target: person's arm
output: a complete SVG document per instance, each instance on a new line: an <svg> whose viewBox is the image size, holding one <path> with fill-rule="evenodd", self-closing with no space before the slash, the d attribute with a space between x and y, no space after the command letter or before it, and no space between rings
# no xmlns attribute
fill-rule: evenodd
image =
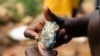
<svg viewBox="0 0 100 56"><path fill-rule="evenodd" d="M67 26L64 26L68 35L72 37L87 36L88 25L89 21L89 17L86 16L86 17L75 18L71 20L69 20L69 23L66 19L65 24Z"/></svg>

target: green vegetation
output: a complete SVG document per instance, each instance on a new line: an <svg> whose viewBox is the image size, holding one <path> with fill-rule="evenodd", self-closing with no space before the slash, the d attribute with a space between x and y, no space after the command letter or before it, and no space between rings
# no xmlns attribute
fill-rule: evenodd
<svg viewBox="0 0 100 56"><path fill-rule="evenodd" d="M0 0L0 4L2 4L3 3L8 1L6 0Z"/></svg>
<svg viewBox="0 0 100 56"><path fill-rule="evenodd" d="M15 19L17 20L15 21L19 21L22 20L23 17L28 16L36 17L40 12L41 14L41 10L42 6L41 7L43 0L0 0L0 4L7 2L6 3L9 1L13 4L9 5L11 6L9 10L12 11L13 14ZM24 15L19 15L18 10L17 12L16 4L19 3L20 2L24 5L24 9L25 11Z"/></svg>

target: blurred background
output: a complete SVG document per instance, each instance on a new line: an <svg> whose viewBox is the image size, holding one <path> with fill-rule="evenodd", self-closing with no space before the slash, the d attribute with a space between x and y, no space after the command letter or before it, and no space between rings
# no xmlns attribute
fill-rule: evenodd
<svg viewBox="0 0 100 56"><path fill-rule="evenodd" d="M24 37L23 33L24 31L27 27L29 25L37 19L39 19L44 18L42 13L43 9L43 6L47 5L53 13L59 16L69 18L75 17L79 17L89 14L93 12L95 8L95 0L85 0L81 2L81 0L80 1L78 0L70 0L70 4L69 1L69 0L68 1L66 0L67 4L65 6L63 2L62 3L60 2L64 0L58 0L54 2L54 0L49 1L45 0L0 0L0 56L25 56L24 52L27 47L32 46L38 43L36 41L32 39L28 39ZM68 43L64 44L61 46L57 48L54 48L59 51L58 56L91 56L90 53L90 51L87 38L86 37L78 38L77 37L73 39ZM74 8L78 9L74 11L75 12L71 11L73 9L71 5L73 1L77 1L76 4L79 4ZM58 10L59 8L59 6L62 8L69 8L71 9L66 9ZM73 12L74 14L77 10L76 16L73 16ZM63 4L63 6L60 5L58 4ZM52 5L55 4L57 5ZM65 12L67 13L62 13ZM54 7L55 6L57 7ZM58 12L60 13L57 13Z"/></svg>

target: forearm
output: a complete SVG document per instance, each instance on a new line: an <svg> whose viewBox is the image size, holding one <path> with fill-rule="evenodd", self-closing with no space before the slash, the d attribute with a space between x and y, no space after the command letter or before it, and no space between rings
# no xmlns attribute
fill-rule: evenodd
<svg viewBox="0 0 100 56"><path fill-rule="evenodd" d="M64 24L64 28L65 28L68 35L69 36L74 37L83 36L87 36L88 27L89 19L90 21L90 16L84 16L86 17L74 18L71 20L66 20Z"/></svg>

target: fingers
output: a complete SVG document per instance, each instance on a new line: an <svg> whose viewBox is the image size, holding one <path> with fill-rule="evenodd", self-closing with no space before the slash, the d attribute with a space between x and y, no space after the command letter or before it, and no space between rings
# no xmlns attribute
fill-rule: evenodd
<svg viewBox="0 0 100 56"><path fill-rule="evenodd" d="M43 27L45 23L45 20L43 19L41 20L40 20L36 22L33 23L29 26L28 27L25 31L24 33L25 37L28 37L29 38L38 40Z"/></svg>
<svg viewBox="0 0 100 56"><path fill-rule="evenodd" d="M59 53L55 50L53 50L52 53L54 56L57 56L58 54Z"/></svg>
<svg viewBox="0 0 100 56"><path fill-rule="evenodd" d="M36 46L28 47L25 51L25 56L53 56L57 56L58 52L55 50L51 51L45 50L47 49L42 49L41 45L39 50L37 46L36 44ZM39 51L40 49L44 51L44 54L43 52L44 55L41 55ZM46 54L47 54L48 55L46 55Z"/></svg>
<svg viewBox="0 0 100 56"><path fill-rule="evenodd" d="M45 56L44 50L42 49L45 49L43 45L43 43L39 42L38 43L38 47L39 53L42 55L40 56Z"/></svg>
<svg viewBox="0 0 100 56"><path fill-rule="evenodd" d="M57 35L58 35L59 38L61 38L65 36L66 32L67 31L63 28L59 30Z"/></svg>
<svg viewBox="0 0 100 56"><path fill-rule="evenodd" d="M58 52L55 50L50 50L46 49L43 43L42 42L38 42L38 50L41 55L42 56L57 56Z"/></svg>
<svg viewBox="0 0 100 56"><path fill-rule="evenodd" d="M26 29L24 33L25 36L29 38L38 40L39 38L39 34L36 32L30 29Z"/></svg>
<svg viewBox="0 0 100 56"><path fill-rule="evenodd" d="M73 37L69 37L65 29L64 28L60 29L57 33L56 44L55 42L54 48L58 47L65 43L68 43L72 38Z"/></svg>

